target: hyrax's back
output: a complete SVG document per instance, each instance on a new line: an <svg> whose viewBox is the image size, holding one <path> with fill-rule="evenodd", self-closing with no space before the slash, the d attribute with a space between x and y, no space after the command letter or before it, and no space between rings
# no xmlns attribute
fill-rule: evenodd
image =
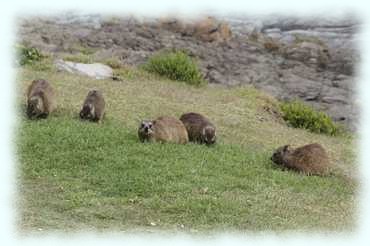
<svg viewBox="0 0 370 246"><path fill-rule="evenodd" d="M190 112L191 113L186 113L181 116L180 119L186 128L188 132L189 137L188 135L190 141L200 141L201 139L201 135L202 129L206 126L210 126L214 127L212 123L205 117L202 115L198 113Z"/></svg>
<svg viewBox="0 0 370 246"><path fill-rule="evenodd" d="M95 106L95 108L98 112L99 110L101 114L103 114L105 109L105 101L102 92L101 92L97 90L90 90L88 94L84 103L85 104L90 103Z"/></svg>
<svg viewBox="0 0 370 246"><path fill-rule="evenodd" d="M328 156L324 148L320 144L315 143L307 145L295 149L291 156L292 158L290 159L294 164L297 169L304 172L308 174L324 174L328 172L330 164Z"/></svg>
<svg viewBox="0 0 370 246"><path fill-rule="evenodd" d="M46 113L51 113L56 107L56 102L54 89L52 87L49 82L43 79L36 79L38 80L33 80L31 84L28 88L27 95L27 100L35 96L41 97L43 100L44 105Z"/></svg>
<svg viewBox="0 0 370 246"><path fill-rule="evenodd" d="M91 90L86 97L83 104L82 108L80 112L80 118L83 119L87 119L96 122L100 123L105 113L105 101L103 95L100 91L96 90Z"/></svg>
<svg viewBox="0 0 370 246"><path fill-rule="evenodd" d="M154 140L158 142L166 142L184 144L188 142L188 135L185 127L181 121L177 119L172 117L163 116L158 118L153 122L153 124Z"/></svg>

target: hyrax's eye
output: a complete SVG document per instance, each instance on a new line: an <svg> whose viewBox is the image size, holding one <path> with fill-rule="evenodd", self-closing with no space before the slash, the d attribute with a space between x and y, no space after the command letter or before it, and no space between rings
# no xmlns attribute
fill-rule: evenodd
<svg viewBox="0 0 370 246"><path fill-rule="evenodd" d="M149 128L152 128L152 123L147 124L149 125Z"/></svg>

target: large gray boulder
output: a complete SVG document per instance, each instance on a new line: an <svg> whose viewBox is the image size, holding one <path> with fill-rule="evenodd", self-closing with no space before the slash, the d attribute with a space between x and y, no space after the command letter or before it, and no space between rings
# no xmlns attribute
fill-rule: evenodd
<svg viewBox="0 0 370 246"><path fill-rule="evenodd" d="M113 72L112 68L106 65L99 63L88 64L71 62L69 61L65 61L61 59L59 59L55 61L56 68L60 71L66 71L70 73L83 75L96 79L103 79L112 78L113 76Z"/></svg>

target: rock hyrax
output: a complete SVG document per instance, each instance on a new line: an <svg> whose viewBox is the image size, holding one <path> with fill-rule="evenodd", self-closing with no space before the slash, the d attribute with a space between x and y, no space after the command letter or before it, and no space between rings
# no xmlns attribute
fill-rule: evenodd
<svg viewBox="0 0 370 246"><path fill-rule="evenodd" d="M288 144L279 148L274 152L271 158L272 161L277 164L287 168L302 172L308 175L324 175L328 173L330 164L328 156L325 150L321 145L317 143L312 143L292 150Z"/></svg>
<svg viewBox="0 0 370 246"><path fill-rule="evenodd" d="M84 102L81 110L79 115L81 119L84 119L100 123L103 117L104 117L105 111L105 101L103 96L101 92L97 90L90 90Z"/></svg>
<svg viewBox="0 0 370 246"><path fill-rule="evenodd" d="M30 119L43 118L47 118L49 114L55 110L56 106L56 102L55 93L49 82L43 79L36 79L38 80L33 80L27 91L27 115Z"/></svg>
<svg viewBox="0 0 370 246"><path fill-rule="evenodd" d="M166 116L162 116L153 121L142 121L139 126L138 133L139 138L141 142L147 141L152 142L173 143L184 144L188 142L188 135L185 127L181 121L175 118Z"/></svg>
<svg viewBox="0 0 370 246"><path fill-rule="evenodd" d="M181 116L180 119L186 127L190 141L201 143L204 143L208 145L214 144L216 141L216 129L214 125L204 116L200 114L191 112L190 113L186 113Z"/></svg>

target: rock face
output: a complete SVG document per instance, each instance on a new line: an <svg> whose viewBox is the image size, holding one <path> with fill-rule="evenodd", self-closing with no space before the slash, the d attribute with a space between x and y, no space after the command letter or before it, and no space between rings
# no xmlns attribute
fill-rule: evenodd
<svg viewBox="0 0 370 246"><path fill-rule="evenodd" d="M96 79L103 79L112 78L113 76L113 70L109 66L99 63L87 64L70 62L59 59L55 61L55 65L59 71L66 71L70 73L78 74L87 76Z"/></svg>
<svg viewBox="0 0 370 246"><path fill-rule="evenodd" d="M194 37L204 42L223 42L228 41L232 37L232 33L230 27L226 22L222 22L211 16L193 21L180 21L182 20L172 18L168 19L161 19L160 22L161 27L172 32L179 33L184 36Z"/></svg>
<svg viewBox="0 0 370 246"><path fill-rule="evenodd" d="M147 19L141 20L129 17L125 18L104 18L100 16L83 16L74 15L65 17L36 18L21 22L18 37L22 43L38 48L45 52L62 53L77 53L84 49L95 50L93 57L97 60L113 57L118 58L122 64L139 65L147 61L148 57L162 49L185 49L199 61L199 65L205 77L209 82L232 86L250 84L283 100L299 98L317 108L325 111L336 120L344 123L351 129L355 129L358 116L357 106L354 99L356 75L354 72L359 60L359 55L356 49L357 30L360 24L351 18L342 18L326 20L318 18L306 19L298 19L283 17L221 17L217 19L209 17L192 21L182 21L175 19Z"/></svg>

